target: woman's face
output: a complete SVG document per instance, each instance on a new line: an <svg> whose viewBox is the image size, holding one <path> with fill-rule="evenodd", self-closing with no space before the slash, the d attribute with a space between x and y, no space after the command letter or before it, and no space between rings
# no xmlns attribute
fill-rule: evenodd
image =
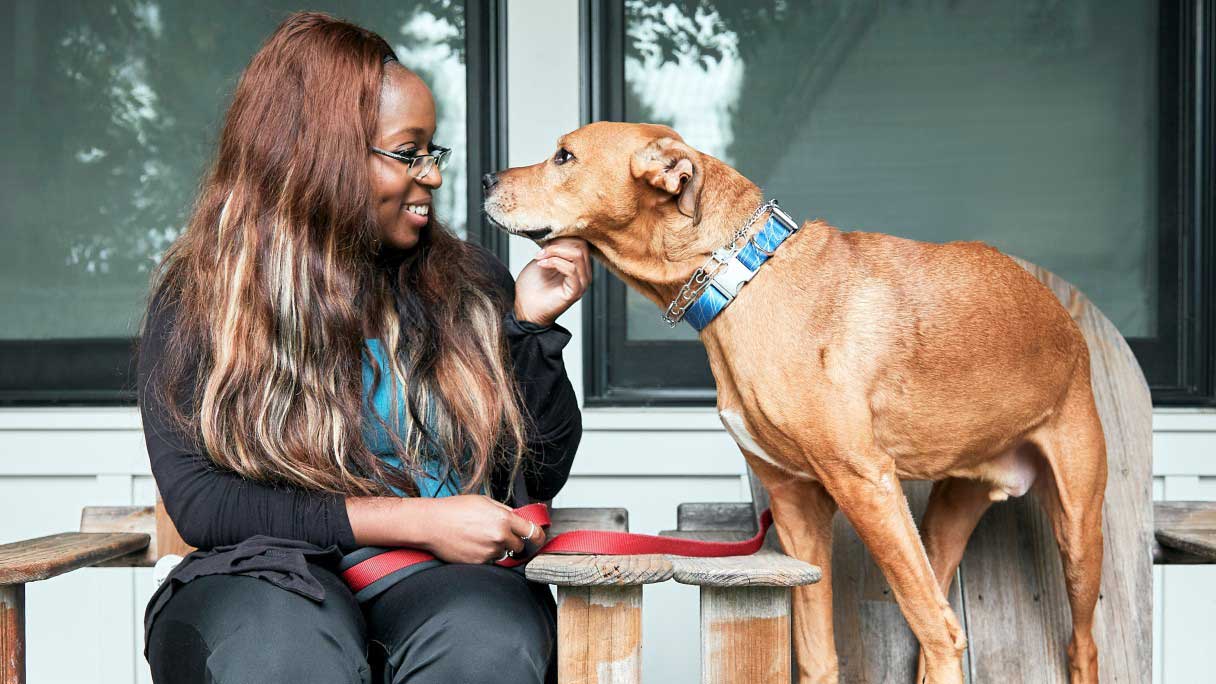
<svg viewBox="0 0 1216 684"><path fill-rule="evenodd" d="M382 155L369 152L370 174L375 212L383 243L399 249L410 249L417 244L420 233L430 219L432 192L442 184L441 171L434 164L425 178L417 179L410 175L406 164ZM406 155L429 153L436 126L436 111L431 91L420 78L396 62L385 65L376 132L372 144L382 150Z"/></svg>

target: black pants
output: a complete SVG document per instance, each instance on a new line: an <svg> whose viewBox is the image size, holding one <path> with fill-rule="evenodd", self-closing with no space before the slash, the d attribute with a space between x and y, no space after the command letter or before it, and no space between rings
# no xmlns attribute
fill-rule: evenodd
<svg viewBox="0 0 1216 684"><path fill-rule="evenodd" d="M314 565L315 574L326 588L326 599L320 604L256 578L231 575L203 577L188 583L175 594L155 621L149 638L148 655L154 681L160 684L326 683L443 684L490 682L544 683L555 658L555 613L547 587L527 582L521 575L492 565L454 565L430 568L406 578L361 607L339 577Z"/></svg>

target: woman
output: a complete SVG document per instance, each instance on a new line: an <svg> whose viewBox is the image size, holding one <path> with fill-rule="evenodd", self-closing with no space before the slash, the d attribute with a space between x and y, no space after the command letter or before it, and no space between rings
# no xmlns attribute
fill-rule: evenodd
<svg viewBox="0 0 1216 684"><path fill-rule="evenodd" d="M376 34L325 15L303 12L289 17L258 51L240 80L222 130L216 161L203 186L187 230L165 255L154 284L140 352L140 403L152 469L166 508L186 542L198 547L170 576L150 602L146 622L146 651L155 681L432 682L544 681L554 650L554 609L547 589L492 563L543 539L543 532L512 513L510 506L553 497L565 482L581 432L581 417L560 354L570 335L553 321L585 292L591 270L584 242L568 240L547 245L516 281L490 253L449 235L429 212L447 152L434 143L436 113L431 93ZM340 555L368 545L422 548L449 563L405 574L357 600L336 574Z"/></svg>

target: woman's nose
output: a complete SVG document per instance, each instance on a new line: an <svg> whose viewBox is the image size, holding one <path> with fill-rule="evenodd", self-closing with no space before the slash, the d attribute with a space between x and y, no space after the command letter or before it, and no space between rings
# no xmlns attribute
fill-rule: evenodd
<svg viewBox="0 0 1216 684"><path fill-rule="evenodd" d="M416 181L432 188L437 188L441 186L443 181L442 174L437 164L432 166L424 176L416 179Z"/></svg>

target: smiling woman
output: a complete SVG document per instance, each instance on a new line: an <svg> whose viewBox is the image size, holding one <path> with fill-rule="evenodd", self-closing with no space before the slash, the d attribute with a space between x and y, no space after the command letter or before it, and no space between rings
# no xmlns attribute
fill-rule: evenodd
<svg viewBox="0 0 1216 684"><path fill-rule="evenodd" d="M571 335L552 322L586 291L589 259L585 245L561 243L521 270L517 283L492 253L455 237L431 212L448 152L434 144L437 116L434 96L420 76L401 65L391 46L375 33L323 13L292 13L264 43L240 78L186 230L169 248L155 275L139 355L139 399L152 471L167 511L185 542L201 549L178 565L150 602L146 618L147 653L154 681L246 681L255 670L263 681L541 682L553 654L554 604L546 587L527 582L522 573L490 564L544 540L544 532L511 511L512 507L553 497L565 483L581 433L580 411L560 355ZM358 562L364 545L425 549L443 563L412 567L352 592L334 574L336 560ZM229 638L244 630L264 637L257 643Z"/></svg>

